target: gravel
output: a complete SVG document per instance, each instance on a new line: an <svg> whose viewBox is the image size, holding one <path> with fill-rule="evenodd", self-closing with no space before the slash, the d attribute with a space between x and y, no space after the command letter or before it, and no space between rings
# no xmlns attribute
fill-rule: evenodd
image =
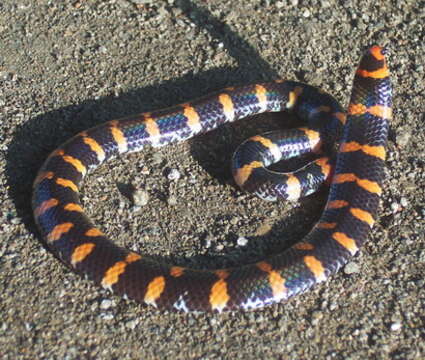
<svg viewBox="0 0 425 360"><path fill-rule="evenodd" d="M0 4L0 232L0 359L277 359L425 359L425 279L425 186L424 115L425 1L231 0L202 1L176 0L136 1L114 0L103 1L3 0ZM342 272L307 294L260 311L219 314L179 314L147 308L115 296L70 272L44 248L36 233L30 206L32 178L50 151L77 132L108 120L184 102L227 86L264 81L280 77L308 82L330 92L345 106L348 102L353 72L364 49L375 42L387 47L395 92L385 188L379 219L361 253ZM83 205L93 220L119 244L180 265L202 268L218 268L257 261L302 238L318 218L327 194L322 192L296 204L270 204L238 191L231 179L230 156L239 143L253 134L279 127L280 114L259 116L228 126L185 143L112 160L89 175L82 190ZM169 179L169 169L176 169L178 177Z"/></svg>

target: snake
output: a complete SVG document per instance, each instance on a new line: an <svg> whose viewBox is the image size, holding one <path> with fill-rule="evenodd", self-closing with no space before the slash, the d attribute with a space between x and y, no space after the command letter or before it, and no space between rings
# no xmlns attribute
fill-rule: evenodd
<svg viewBox="0 0 425 360"><path fill-rule="evenodd" d="M345 111L331 95L315 87L297 81L281 80L226 88L204 97L165 109L135 115L107 122L77 134L51 153L44 162L34 180L32 202L34 219L43 242L56 257L75 272L120 296L161 309L188 312L219 312L257 309L286 300L309 289L333 275L353 257L365 242L377 218L385 171L385 161L389 122L392 117L392 91L385 49L374 44L365 51L355 72L350 101ZM290 111L305 121L305 126L254 136L243 143L232 158L232 172L236 185L266 200L288 199L293 200L308 195L325 183L330 185L326 203L318 221L304 238L282 252L251 264L213 270L196 269L165 263L116 245L86 216L79 199L79 190L83 179L88 172L111 158L123 154L183 141L216 128L223 124L260 113ZM314 154L314 159L295 171L286 173L270 169L271 164L305 154Z"/></svg>

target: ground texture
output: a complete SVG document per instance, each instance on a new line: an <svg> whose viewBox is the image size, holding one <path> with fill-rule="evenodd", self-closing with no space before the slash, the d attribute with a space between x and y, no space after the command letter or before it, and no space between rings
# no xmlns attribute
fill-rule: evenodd
<svg viewBox="0 0 425 360"><path fill-rule="evenodd" d="M329 359L425 359L424 319L425 295L425 206L424 95L425 21L425 1L244 0L92 1L3 0L0 4L0 304L0 358L6 359ZM72 135L104 121L183 102L224 87L281 78L295 79L318 85L347 105L354 70L364 49L375 42L388 48L394 88L394 114L389 141L388 172L379 220L362 252L331 280L288 302L255 312L219 314L183 314L158 311L114 296L72 273L45 249L35 230L30 205L32 179L49 152ZM259 116L227 126L186 143L132 155L109 162L88 176L81 198L90 216L119 244L187 266L212 268L256 261L302 238L318 217L326 198L325 190L296 205L265 203L239 191L232 182L229 166L232 151L245 137L277 126L283 115ZM149 196L147 205L136 205L130 200L133 192Z"/></svg>

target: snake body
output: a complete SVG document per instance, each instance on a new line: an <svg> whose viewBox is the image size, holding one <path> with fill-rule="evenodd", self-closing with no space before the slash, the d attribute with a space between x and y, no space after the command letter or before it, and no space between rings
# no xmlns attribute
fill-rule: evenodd
<svg viewBox="0 0 425 360"><path fill-rule="evenodd" d="M78 134L51 153L42 166L34 182L33 199L34 217L43 238L53 253L76 272L82 274L115 293L158 308L186 311L217 311L254 309L285 300L323 281L338 270L361 247L376 219L384 174L385 149L392 106L390 76L382 48L373 45L363 56L356 72L349 106L345 113L331 96L311 86L293 81L280 81L230 88L202 98L167 109L111 121ZM326 205L319 221L305 238L282 253L259 262L234 268L213 270L197 270L160 263L114 244L86 216L79 202L79 186L87 172L114 156L140 150L148 145L155 147L185 140L218 127L224 123L267 111L282 111L288 108L307 121L308 127L297 129L285 135L267 134L250 138L233 159L232 169L237 185L270 200L280 197L292 199L308 194L326 180L331 183ZM326 147L334 141L340 143L334 159L321 157L296 173L282 174L268 170L267 166L283 158L308 152L319 152L318 146L323 143Z"/></svg>

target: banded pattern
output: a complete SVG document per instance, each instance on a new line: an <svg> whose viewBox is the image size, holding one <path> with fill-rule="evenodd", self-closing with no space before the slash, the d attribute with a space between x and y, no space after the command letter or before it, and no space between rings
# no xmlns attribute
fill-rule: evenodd
<svg viewBox="0 0 425 360"><path fill-rule="evenodd" d="M340 268L361 247L376 219L382 185L388 122L391 118L391 89L388 70L381 47L374 46L365 53L356 74L350 103L346 114L332 97L311 86L291 81L278 81L226 89L216 94L171 108L112 121L78 134L52 153L42 166L34 182L33 201L34 216L42 236L53 253L77 272L86 275L98 284L116 293L156 307L188 311L218 311L257 308L287 299L326 279ZM114 245L86 216L79 202L78 191L82 180L88 171L115 155L141 150L145 145L160 146L187 139L215 128L224 123L267 111L280 111L290 109L306 120L309 126L281 134L271 133L253 137L247 141L233 158L233 172L238 185L267 199L282 197L293 199L311 192L326 179L331 183L327 204L319 221L303 240L282 253L260 262L235 268L210 271L195 270L155 262L128 250ZM321 157L304 168L291 174L282 174L269 171L266 167L281 159L309 152L318 153L320 145L329 145L333 140L340 143L336 156L336 164L332 158Z"/></svg>

